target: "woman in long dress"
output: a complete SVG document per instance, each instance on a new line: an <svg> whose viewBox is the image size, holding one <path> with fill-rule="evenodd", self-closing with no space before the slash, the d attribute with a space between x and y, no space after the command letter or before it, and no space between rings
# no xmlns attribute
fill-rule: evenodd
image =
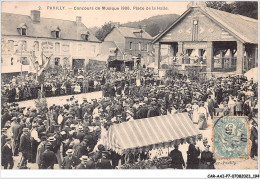
<svg viewBox="0 0 260 179"><path fill-rule="evenodd" d="M207 111L205 107L204 106L203 101L202 103L201 101L200 106L198 110L199 120L198 124L198 128L201 130L203 130L208 127L207 124L207 119L206 121L207 117Z"/></svg>
<svg viewBox="0 0 260 179"><path fill-rule="evenodd" d="M199 120L199 118L198 111L199 107L196 101L195 101L193 105L192 106L193 114L192 112L192 117L193 123L196 123L197 124Z"/></svg>

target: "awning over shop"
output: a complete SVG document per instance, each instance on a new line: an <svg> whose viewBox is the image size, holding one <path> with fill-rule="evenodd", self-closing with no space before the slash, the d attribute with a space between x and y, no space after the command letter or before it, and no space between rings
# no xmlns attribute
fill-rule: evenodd
<svg viewBox="0 0 260 179"><path fill-rule="evenodd" d="M155 117L136 120L113 125L109 129L107 134L106 147L113 150L119 154L123 154L129 151L133 152L137 151L141 152L162 147L170 146L174 145L175 142L179 142L181 140L185 141L186 140L193 137L197 139L201 138L201 135L198 129L194 125L191 120L187 113L178 113L178 114L159 116Z"/></svg>

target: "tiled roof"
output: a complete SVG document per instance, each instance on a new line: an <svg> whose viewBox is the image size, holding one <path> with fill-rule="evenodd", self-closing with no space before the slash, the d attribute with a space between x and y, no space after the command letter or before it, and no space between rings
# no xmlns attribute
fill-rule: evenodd
<svg viewBox="0 0 260 179"><path fill-rule="evenodd" d="M45 18L41 17L39 23L34 23L31 18L30 16L10 13L2 13L1 25L2 35L20 35L17 29L21 24L25 24L27 27L27 36L41 38L39 37L48 38L54 38L56 37L52 36L51 31L55 28L60 28L60 39L73 40L83 40L81 36L81 32L89 31L87 27L82 23L81 22L78 26L75 21L64 20L51 18ZM94 35L90 33L89 36L88 41L95 42L100 42Z"/></svg>
<svg viewBox="0 0 260 179"><path fill-rule="evenodd" d="M116 46L115 42L107 41L103 41L105 42L102 42L101 46L101 50L102 54L99 54L96 58L96 60L103 61L107 61L107 60L110 56L114 56L112 52L110 52L116 49L118 49L119 50L118 55L118 56L122 56L121 48L120 50L117 45Z"/></svg>
<svg viewBox="0 0 260 179"><path fill-rule="evenodd" d="M258 42L258 20L247 17L241 15L229 13L224 11L217 10L212 8L206 8L208 7L201 9L217 21L232 32L237 36L247 43L252 43L257 44Z"/></svg>
<svg viewBox="0 0 260 179"><path fill-rule="evenodd" d="M147 39L151 39L151 40L153 39L148 33L143 30L142 29L142 33L140 33L141 29L129 27L119 26L120 27L116 27L124 37L139 38L141 38L140 34L142 34L142 38Z"/></svg>
<svg viewBox="0 0 260 179"><path fill-rule="evenodd" d="M214 9L206 7L201 7L200 9L202 13L203 13L207 16L213 20L218 24L224 27L225 28L232 33L234 37L241 41L245 43L250 43L257 44L258 42L258 20L247 17L241 15L229 13L227 12ZM168 28L154 38L153 43L157 42L160 38L170 30L187 15L190 11L192 7L191 7L186 11Z"/></svg>

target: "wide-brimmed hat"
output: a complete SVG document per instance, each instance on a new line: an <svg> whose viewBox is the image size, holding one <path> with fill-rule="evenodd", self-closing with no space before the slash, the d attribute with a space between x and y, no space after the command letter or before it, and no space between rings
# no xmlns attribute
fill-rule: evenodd
<svg viewBox="0 0 260 179"><path fill-rule="evenodd" d="M29 129L27 128L23 128L23 132L29 132Z"/></svg>
<svg viewBox="0 0 260 179"><path fill-rule="evenodd" d="M66 154L72 154L73 153L73 149L68 149L66 152Z"/></svg>
<svg viewBox="0 0 260 179"><path fill-rule="evenodd" d="M48 138L48 141L52 142L56 140L55 137L52 136Z"/></svg>
<svg viewBox="0 0 260 179"><path fill-rule="evenodd" d="M81 160L88 160L88 156L83 155L80 159Z"/></svg>

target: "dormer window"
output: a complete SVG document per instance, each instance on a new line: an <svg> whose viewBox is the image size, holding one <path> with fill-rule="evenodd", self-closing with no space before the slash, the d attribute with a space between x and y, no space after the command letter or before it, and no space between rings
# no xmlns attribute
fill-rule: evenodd
<svg viewBox="0 0 260 179"><path fill-rule="evenodd" d="M82 33L81 31L81 36L83 40L88 41L89 39L89 35L90 35L89 31L83 31Z"/></svg>
<svg viewBox="0 0 260 179"><path fill-rule="evenodd" d="M19 24L19 26L17 28L20 34L20 35L25 36L27 35L27 25L24 23L23 23Z"/></svg>
<svg viewBox="0 0 260 179"><path fill-rule="evenodd" d="M61 31L59 27L57 26L52 26L51 31L51 32L54 38L60 38L60 31Z"/></svg>
<svg viewBox="0 0 260 179"><path fill-rule="evenodd" d="M56 32L55 38L59 38L60 37L60 33L61 32L57 31Z"/></svg>

